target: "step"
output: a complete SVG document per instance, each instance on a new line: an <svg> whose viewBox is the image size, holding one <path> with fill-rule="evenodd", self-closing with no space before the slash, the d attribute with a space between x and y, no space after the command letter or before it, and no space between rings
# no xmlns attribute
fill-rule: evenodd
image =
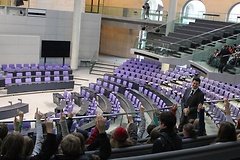
<svg viewBox="0 0 240 160"><path fill-rule="evenodd" d="M91 74L97 75L101 75L102 76L106 74L106 73L111 74L114 72L105 72L94 70L93 71L92 69Z"/></svg>
<svg viewBox="0 0 240 160"><path fill-rule="evenodd" d="M181 55L175 54L170 55L173 56L171 57L181 58Z"/></svg>
<svg viewBox="0 0 240 160"><path fill-rule="evenodd" d="M112 69L107 68L93 67L92 70L104 72L112 72L116 69L110 68Z"/></svg>
<svg viewBox="0 0 240 160"><path fill-rule="evenodd" d="M119 68L117 67L119 66L115 66L105 65L99 64L95 64L94 67L95 69L95 67L100 68L113 69Z"/></svg>
<svg viewBox="0 0 240 160"><path fill-rule="evenodd" d="M118 67L120 65L116 64L108 63L104 62L96 61L95 66L96 64L110 66L114 66Z"/></svg>

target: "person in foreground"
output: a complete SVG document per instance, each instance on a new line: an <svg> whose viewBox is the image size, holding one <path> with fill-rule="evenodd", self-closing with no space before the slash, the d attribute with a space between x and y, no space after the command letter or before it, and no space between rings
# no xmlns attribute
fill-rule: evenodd
<svg viewBox="0 0 240 160"><path fill-rule="evenodd" d="M175 128L176 122L176 117L173 113L168 111L169 112L162 112L159 116L160 125L159 137L158 139L154 141L152 148L152 153L156 153L168 151L177 150L182 148L182 140L178 134L177 136L177 134L174 128Z"/></svg>
<svg viewBox="0 0 240 160"><path fill-rule="evenodd" d="M98 136L99 146L99 150L98 155L91 154L85 154L84 149L82 144L83 142L76 136L71 134L67 134L62 140L60 144L60 147L62 151L62 154L55 155L52 159L53 160L96 160L100 159L103 160L108 159L111 154L111 149L110 142L105 131L105 125L107 120L101 115L98 115L96 116L95 127L97 127L99 133ZM61 128L62 126L64 131L65 129L66 131L67 125L65 121L64 118L61 118ZM65 123L65 127L63 126Z"/></svg>
<svg viewBox="0 0 240 160"><path fill-rule="evenodd" d="M181 132L184 124L189 123L187 122L183 122L183 119L187 119L187 121L192 120L194 121L197 117L197 112L198 106L199 104L203 104L204 100L204 96L203 92L199 89L200 82L200 78L196 77L192 79L192 87L187 89L186 90L182 98L181 102L182 114L181 121L179 127L179 131Z"/></svg>

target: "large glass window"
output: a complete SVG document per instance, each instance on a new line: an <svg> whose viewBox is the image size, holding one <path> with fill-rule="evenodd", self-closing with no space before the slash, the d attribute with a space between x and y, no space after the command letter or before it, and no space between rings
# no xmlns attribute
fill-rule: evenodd
<svg viewBox="0 0 240 160"><path fill-rule="evenodd" d="M235 22L239 23L240 21L240 11L239 13L240 9L240 3L237 4L231 8L230 13L229 11L228 21Z"/></svg>
<svg viewBox="0 0 240 160"><path fill-rule="evenodd" d="M200 1L198 0L192 0L187 2L183 9L182 18L182 23L184 23L188 24L190 22L194 22L196 18L203 18L203 15L206 11L205 5Z"/></svg>

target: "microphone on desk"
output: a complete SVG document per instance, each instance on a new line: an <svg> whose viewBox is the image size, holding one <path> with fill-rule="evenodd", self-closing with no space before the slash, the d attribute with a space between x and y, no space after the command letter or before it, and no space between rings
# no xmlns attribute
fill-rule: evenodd
<svg viewBox="0 0 240 160"><path fill-rule="evenodd" d="M22 103L22 99L18 99L18 102L19 100L21 104Z"/></svg>
<svg viewBox="0 0 240 160"><path fill-rule="evenodd" d="M7 101L11 104L9 105L12 105L12 101Z"/></svg>

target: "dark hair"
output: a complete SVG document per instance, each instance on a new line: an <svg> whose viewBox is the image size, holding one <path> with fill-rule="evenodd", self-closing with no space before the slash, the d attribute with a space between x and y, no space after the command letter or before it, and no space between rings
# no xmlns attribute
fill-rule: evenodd
<svg viewBox="0 0 240 160"><path fill-rule="evenodd" d="M152 130L150 134L150 138L147 140L146 144L153 144L156 139L159 138L160 132L160 127L158 127L160 126L156 127L153 129Z"/></svg>
<svg viewBox="0 0 240 160"><path fill-rule="evenodd" d="M174 128L176 124L176 117L172 112L166 111L168 112L162 112L159 116L159 121L165 125L168 129L174 129Z"/></svg>
<svg viewBox="0 0 240 160"><path fill-rule="evenodd" d="M0 123L0 139L3 140L6 136L8 133L8 126L5 124L4 123Z"/></svg>
<svg viewBox="0 0 240 160"><path fill-rule="evenodd" d="M197 134L197 133L193 124L189 123L185 124L183 127L183 131L184 129L187 134L187 137L190 138L196 138Z"/></svg>
<svg viewBox="0 0 240 160"><path fill-rule="evenodd" d="M82 153L81 150L81 142L79 138L71 134L69 134L62 139L64 140L62 140L60 145L63 153L63 155L68 156L78 156Z"/></svg>
<svg viewBox="0 0 240 160"><path fill-rule="evenodd" d="M199 82L200 85L201 81L199 77L194 77L192 81L195 81Z"/></svg>
<svg viewBox="0 0 240 160"><path fill-rule="evenodd" d="M4 159L20 159L22 158L22 154L24 142L24 138L23 137L20 133L14 132L9 134L4 138L4 139L2 143L1 149L1 153Z"/></svg>
<svg viewBox="0 0 240 160"><path fill-rule="evenodd" d="M83 154L85 151L85 138L82 133L76 132L72 132L74 133L70 133L73 135L79 138L79 139L81 143L81 153Z"/></svg>
<svg viewBox="0 0 240 160"><path fill-rule="evenodd" d="M224 121L225 122L221 122L220 127L218 131L218 134L216 139L215 142L224 142L235 141L237 140L237 136L235 126L231 123Z"/></svg>
<svg viewBox="0 0 240 160"><path fill-rule="evenodd" d="M157 127L157 126L153 124L149 124L147 128L147 132L150 136L151 131L156 127Z"/></svg>
<svg viewBox="0 0 240 160"><path fill-rule="evenodd" d="M33 139L28 136L24 136L24 142L23 151L23 155L24 157L31 156L32 153L34 148L34 143Z"/></svg>
<svg viewBox="0 0 240 160"><path fill-rule="evenodd" d="M236 129L240 129L240 118L237 119L237 124Z"/></svg>

